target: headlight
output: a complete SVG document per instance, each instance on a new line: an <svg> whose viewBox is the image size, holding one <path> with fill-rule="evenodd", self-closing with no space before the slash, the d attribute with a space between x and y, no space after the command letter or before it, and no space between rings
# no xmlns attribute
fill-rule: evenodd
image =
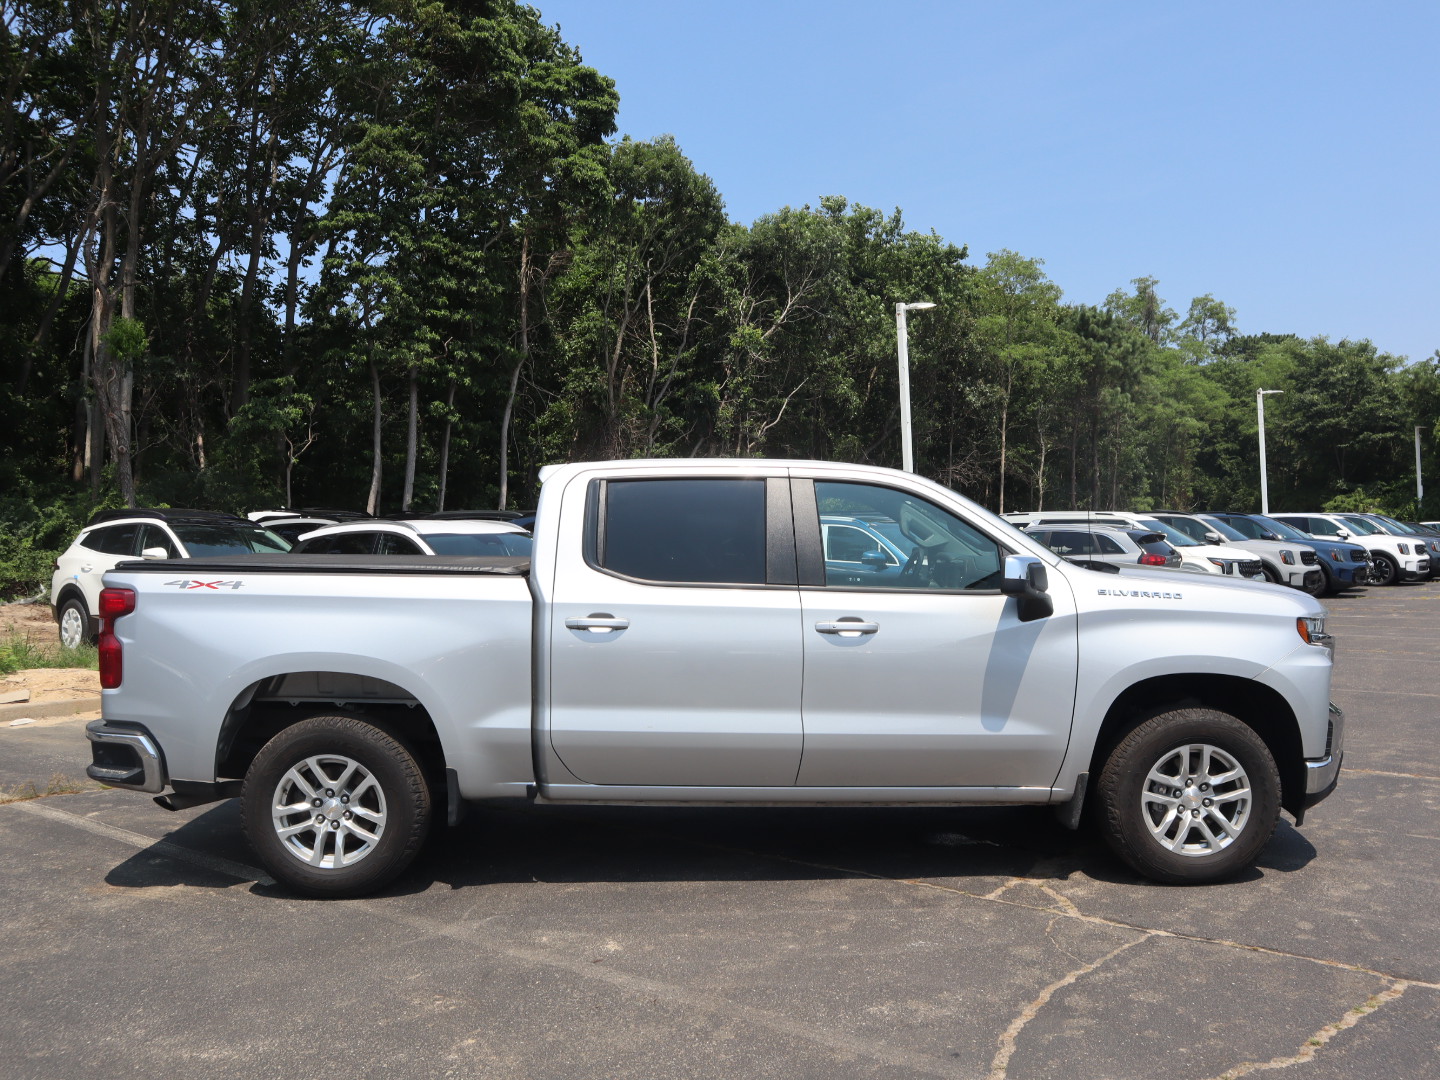
<svg viewBox="0 0 1440 1080"><path fill-rule="evenodd" d="M1343 552L1339 549L1330 549L1329 556L1332 561L1341 562L1346 561Z"/></svg>
<svg viewBox="0 0 1440 1080"><path fill-rule="evenodd" d="M1294 557L1292 551L1283 548L1280 553L1282 562L1287 565L1294 565Z"/></svg>
<svg viewBox="0 0 1440 1080"><path fill-rule="evenodd" d="M1211 557L1207 560L1217 567L1222 574L1233 572L1225 560Z"/></svg>
<svg viewBox="0 0 1440 1080"><path fill-rule="evenodd" d="M1405 555L1410 554L1410 549L1408 544L1404 543L1400 543L1397 545L1400 554Z"/></svg>
<svg viewBox="0 0 1440 1080"><path fill-rule="evenodd" d="M1307 644L1324 645L1329 645L1329 638L1325 631L1325 619L1322 615L1312 617L1299 617L1296 621L1298 634Z"/></svg>

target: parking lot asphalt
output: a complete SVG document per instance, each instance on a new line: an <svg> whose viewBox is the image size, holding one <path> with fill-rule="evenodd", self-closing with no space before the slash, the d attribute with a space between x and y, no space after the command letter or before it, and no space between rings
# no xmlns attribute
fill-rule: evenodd
<svg viewBox="0 0 1440 1080"><path fill-rule="evenodd" d="M89 791L0 806L0 1067L11 1078L217 1077L752 1077L1157 1078L1232 1078L1274 1070L1299 1080L1363 1077L1440 1078L1440 744L1433 735L1440 707L1440 583L1367 590L1326 600L1338 646L1334 698L1348 713L1346 760L1338 790L1297 829L1285 820L1253 872L1227 885L1180 889L1142 883L1086 836L1066 832L1042 809L664 809L557 807L474 811L458 829L441 831L414 868L389 892L360 901L306 901L287 896L251 867L234 801L173 814L128 791ZM0 731L0 787L46 782L57 768L84 775L83 720Z"/></svg>

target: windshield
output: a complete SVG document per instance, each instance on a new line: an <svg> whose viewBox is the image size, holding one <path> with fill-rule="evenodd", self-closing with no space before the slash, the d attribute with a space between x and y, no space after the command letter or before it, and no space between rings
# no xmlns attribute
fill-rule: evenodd
<svg viewBox="0 0 1440 1080"><path fill-rule="evenodd" d="M1214 518L1207 518L1202 519L1208 527L1219 533L1227 539L1234 541L1243 541L1247 539L1264 539L1258 529L1252 534L1243 531L1247 522L1241 521L1229 522Z"/></svg>
<svg viewBox="0 0 1440 1080"><path fill-rule="evenodd" d="M1153 518L1138 518L1139 523L1147 529L1162 533L1171 545L1176 548L1202 546L1199 542L1173 527Z"/></svg>
<svg viewBox="0 0 1440 1080"><path fill-rule="evenodd" d="M1381 515L1375 515L1379 520L1392 529L1405 534L1414 535L1419 535L1419 531L1412 527L1387 516Z"/></svg>
<svg viewBox="0 0 1440 1080"><path fill-rule="evenodd" d="M458 533L454 534L427 534L422 538L438 555L467 556L508 556L529 558L532 550L532 536L522 533Z"/></svg>
<svg viewBox="0 0 1440 1080"><path fill-rule="evenodd" d="M1355 530L1363 535L1383 534L1383 530L1377 525L1363 518L1349 515L1343 515L1342 520L1351 525Z"/></svg>
<svg viewBox="0 0 1440 1080"><path fill-rule="evenodd" d="M283 553L290 550L291 544L268 529L241 525L177 524L172 528L192 558L237 554L264 553Z"/></svg>
<svg viewBox="0 0 1440 1080"><path fill-rule="evenodd" d="M1260 515L1255 515L1250 519L1273 531L1285 539L1307 542L1314 539L1307 534L1283 522Z"/></svg>

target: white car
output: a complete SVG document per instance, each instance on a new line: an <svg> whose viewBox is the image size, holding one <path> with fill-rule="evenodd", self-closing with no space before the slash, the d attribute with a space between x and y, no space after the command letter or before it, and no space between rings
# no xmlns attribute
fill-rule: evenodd
<svg viewBox="0 0 1440 1080"><path fill-rule="evenodd" d="M99 511L55 562L50 599L62 644L68 647L94 642L98 630L99 600L103 574L127 559L191 558L241 554L285 553L291 547L288 541L256 523L225 513L180 509L137 509Z"/></svg>
<svg viewBox="0 0 1440 1080"><path fill-rule="evenodd" d="M324 526L369 519L369 515L355 511L312 508L300 509L281 509L254 511L245 515L251 520L283 537L293 545L301 535L317 530Z"/></svg>
<svg viewBox="0 0 1440 1080"><path fill-rule="evenodd" d="M462 513L392 520L371 519L327 526L302 534L294 550L298 554L504 556L529 558L531 552L531 534L518 526L486 516L469 517Z"/></svg>
<svg viewBox="0 0 1440 1080"><path fill-rule="evenodd" d="M1180 553L1184 570L1264 581L1265 577L1263 562L1253 551L1228 545L1221 546L1202 543L1149 514L1113 511L1038 511L1006 513L1004 518L1021 528L1038 524L1072 524L1080 522L1129 528L1140 528L1162 533L1167 541Z"/></svg>

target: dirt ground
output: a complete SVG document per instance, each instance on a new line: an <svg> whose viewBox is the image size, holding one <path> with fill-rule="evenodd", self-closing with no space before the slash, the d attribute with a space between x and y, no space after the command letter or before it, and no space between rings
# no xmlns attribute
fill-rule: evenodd
<svg viewBox="0 0 1440 1080"><path fill-rule="evenodd" d="M92 697L96 699L95 717L99 715L99 680L97 671L84 668L39 668L22 670L8 675L0 675L0 697L18 691L29 691L28 704ZM0 606L0 642L19 636L34 646L48 651L58 646L56 627L47 604L12 603ZM44 725L73 720L78 717L37 718L36 724Z"/></svg>

